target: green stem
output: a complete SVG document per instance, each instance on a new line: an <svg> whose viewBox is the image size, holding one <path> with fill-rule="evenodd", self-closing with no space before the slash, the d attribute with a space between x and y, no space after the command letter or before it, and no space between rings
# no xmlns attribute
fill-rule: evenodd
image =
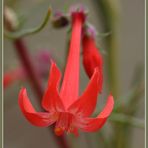
<svg viewBox="0 0 148 148"><path fill-rule="evenodd" d="M45 17L39 26L32 28L26 29L19 31L14 32L6 30L5 29L4 35L10 39L15 39L24 37L28 35L31 35L37 33L43 29L46 25L50 17L51 13L51 8L49 8Z"/></svg>
<svg viewBox="0 0 148 148"><path fill-rule="evenodd" d="M95 5L98 11L99 17L101 14L102 24L104 32L110 32L112 33L105 38L105 43L108 54L107 59L106 58L107 62L108 66L107 66L109 83L109 87L110 91L112 91L114 98L117 99L119 95L118 96L119 90L117 70L118 65L117 64L118 58L117 60L118 55L117 51L118 47L117 30L117 10L115 6L115 1L105 0L94 0ZM99 10L98 8L99 6Z"/></svg>
<svg viewBox="0 0 148 148"><path fill-rule="evenodd" d="M118 47L117 30L117 11L115 3L114 2L116 1L108 0L95 0L95 6L97 6L98 13L99 17L101 13L102 24L104 32L111 32L111 35L107 36L105 39L105 44L107 49L108 55L106 60L107 60L108 79L109 81L109 89L112 93L115 99L117 99L119 96L119 89L117 69L118 65L117 66L118 61L117 57L118 57L117 51ZM124 129L123 128L118 126L118 124L115 124L114 129L114 134L111 140L113 141L112 145L110 145L114 148L126 148L122 146L126 144L125 143L123 140L121 143L121 139L125 138L121 136L124 136L121 134Z"/></svg>
<svg viewBox="0 0 148 148"><path fill-rule="evenodd" d="M144 120L139 119L131 116L120 113L113 113L109 119L109 120L113 122L117 122L123 124L130 125L128 126L133 126L139 128L144 129Z"/></svg>

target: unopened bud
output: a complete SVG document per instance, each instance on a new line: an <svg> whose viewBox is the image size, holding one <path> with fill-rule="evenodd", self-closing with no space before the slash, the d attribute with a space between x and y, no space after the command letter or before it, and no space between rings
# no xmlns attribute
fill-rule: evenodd
<svg viewBox="0 0 148 148"><path fill-rule="evenodd" d="M14 9L12 9L7 6L6 6L4 10L4 18L5 24L8 30L14 31L14 30L18 29L19 23L16 13L12 10Z"/></svg>
<svg viewBox="0 0 148 148"><path fill-rule="evenodd" d="M66 27L69 23L68 17L61 12L56 12L53 17L52 22L53 27L56 28L61 28Z"/></svg>

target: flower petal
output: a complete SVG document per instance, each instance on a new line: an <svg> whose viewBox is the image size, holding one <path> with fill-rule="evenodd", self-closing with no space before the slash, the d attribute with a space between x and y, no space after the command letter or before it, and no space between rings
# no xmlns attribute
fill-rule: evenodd
<svg viewBox="0 0 148 148"><path fill-rule="evenodd" d="M29 122L36 126L45 127L46 127L50 125L56 121L56 117L55 119L53 114L51 114L44 112L36 112L31 103L27 95L27 92L25 88L22 88L19 94L19 104L22 112Z"/></svg>
<svg viewBox="0 0 148 148"><path fill-rule="evenodd" d="M99 73L98 68L96 68L92 77L85 91L80 98L71 105L68 109L68 111L74 114L79 114L81 116L85 117L89 116L93 112L97 102L98 89L100 84L99 85L99 80L100 76Z"/></svg>
<svg viewBox="0 0 148 148"><path fill-rule="evenodd" d="M42 103L42 107L43 106L45 110L50 111L48 112L63 111L64 109L64 107L59 95L58 90L59 83L61 76L61 74L59 70L54 62L51 62L50 77L49 75L48 85L47 89L43 97Z"/></svg>
<svg viewBox="0 0 148 148"><path fill-rule="evenodd" d="M79 91L79 69L80 63L79 65L80 57L80 47L81 41L82 27L85 19L85 15L83 12L79 12L77 11L72 13L72 29L70 42L69 47L69 52L67 60L67 62L66 66L63 80L60 92L61 99L63 100L64 105L66 108L67 109L73 102L77 100Z"/></svg>
<svg viewBox="0 0 148 148"><path fill-rule="evenodd" d="M88 132L92 132L96 131L102 127L105 123L107 119L111 113L113 109L114 104L114 100L112 95L109 95L107 102L102 112L95 118L86 118L82 120L84 121L80 121L82 122L78 124L80 125L76 125L84 131Z"/></svg>

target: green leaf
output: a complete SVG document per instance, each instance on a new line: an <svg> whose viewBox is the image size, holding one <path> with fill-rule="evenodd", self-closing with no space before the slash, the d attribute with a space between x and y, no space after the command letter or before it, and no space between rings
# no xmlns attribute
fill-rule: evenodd
<svg viewBox="0 0 148 148"><path fill-rule="evenodd" d="M109 119L110 121L115 122L122 123L123 124L127 124L135 127L144 129L145 125L144 120L140 119L139 119L135 117L120 113L112 113L112 114Z"/></svg>
<svg viewBox="0 0 148 148"><path fill-rule="evenodd" d="M6 31L5 29L4 34L4 35L9 38L11 39L15 39L29 35L37 33L43 29L46 25L51 15L51 8L49 8L47 13L43 21L39 26L32 28L22 30L15 32Z"/></svg>

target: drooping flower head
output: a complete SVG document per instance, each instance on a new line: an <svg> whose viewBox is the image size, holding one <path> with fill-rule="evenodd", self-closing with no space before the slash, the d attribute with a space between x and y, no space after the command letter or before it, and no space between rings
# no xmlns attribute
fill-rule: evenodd
<svg viewBox="0 0 148 148"><path fill-rule="evenodd" d="M82 29L84 25L85 21L85 13L80 9L76 9L78 10L73 11L71 15L72 21L72 28L70 44L68 57L61 88L59 88L59 84L61 77L61 73L54 62L52 61L49 78L48 81L48 85L42 100L42 105L46 112L37 112L32 105L27 95L27 92L25 88L22 88L19 95L19 104L22 111L24 115L33 125L42 127L46 127L54 123L55 123L55 131L56 135L60 135L64 133L64 131L71 133L78 134L78 128L84 131L89 132L95 131L101 128L112 111L114 103L112 95L109 95L107 103L101 113L95 118L88 118L93 112L95 108L97 100L98 90L100 86L99 80L100 78L99 68L96 67L88 85L85 90L83 94L79 97L79 81L80 49L80 45L82 34Z"/></svg>

